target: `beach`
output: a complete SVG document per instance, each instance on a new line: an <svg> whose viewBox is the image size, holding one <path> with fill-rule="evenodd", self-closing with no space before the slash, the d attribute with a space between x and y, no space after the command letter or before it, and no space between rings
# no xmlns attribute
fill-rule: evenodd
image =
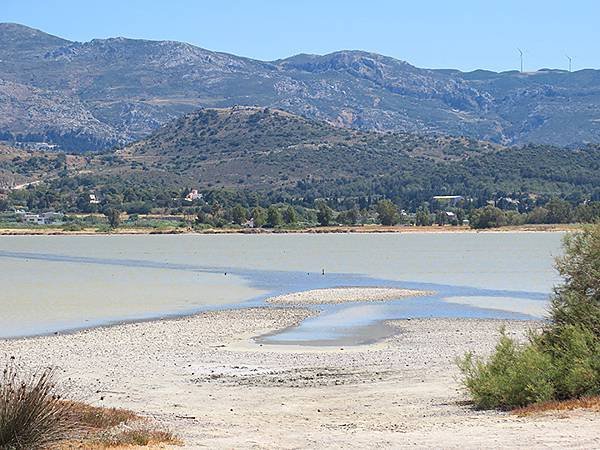
<svg viewBox="0 0 600 450"><path fill-rule="evenodd" d="M185 448L432 448L523 448L564 447L597 448L600 444L597 426L600 413L582 410L521 417L506 412L476 411L466 401L454 359L471 350L483 356L492 350L503 324L510 336L524 339L528 329L540 327L540 322L469 319L420 319L391 321L389 325L397 328L397 333L383 342L357 347L307 347L262 345L254 341L254 337L292 326L316 313L312 310L274 307L213 311L183 318L135 323L90 329L69 334L0 341L0 359L14 356L19 363L32 368L56 366L61 380L73 397L96 405L125 407L154 419L183 439Z"/></svg>
<svg viewBox="0 0 600 450"><path fill-rule="evenodd" d="M336 288L317 289L295 292L268 298L266 302L271 304L290 305L340 304L341 303L364 302L374 302L398 299L408 297L424 296L432 294L431 292L397 288L371 287L334 287Z"/></svg>

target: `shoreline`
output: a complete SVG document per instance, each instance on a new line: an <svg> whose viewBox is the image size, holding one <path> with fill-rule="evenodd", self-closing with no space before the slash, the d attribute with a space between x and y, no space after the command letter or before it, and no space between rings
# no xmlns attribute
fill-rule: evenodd
<svg viewBox="0 0 600 450"><path fill-rule="evenodd" d="M550 225L530 225L512 226L484 229L474 229L463 226L382 226L376 225L352 226L313 227L294 229L273 229L213 228L202 230L195 230L188 228L151 229L147 228L121 228L111 231L96 231L96 227L75 231L64 230L60 228L45 227L33 228L0 228L0 236L60 236L64 235L75 236L164 235L208 235L231 234L246 234L250 235L259 234L273 235L280 234L375 234L379 233L400 234L432 234L455 233L528 233L551 232L566 232L579 230L585 224L554 224Z"/></svg>
<svg viewBox="0 0 600 450"><path fill-rule="evenodd" d="M488 355L495 346L501 324L511 337L525 341L528 329L540 327L540 321L514 321L474 319L418 319L389 321L399 332L381 343L350 348L281 348L277 346L249 344L252 337L293 326L313 313L305 308L265 308L212 311L174 320L134 323L82 331L73 334L0 341L0 360L14 355L20 365L32 368L56 366L68 391L92 404L125 408L157 421L183 440L183 448L303 448L312 446L355 448L377 447L412 448L478 448L566 446L573 443L573 429L577 430L577 443L583 447L597 447L599 441L596 426L600 413L581 411L552 413L525 418L499 411L475 411L466 404L454 359L471 350L478 355Z"/></svg>
<svg viewBox="0 0 600 450"><path fill-rule="evenodd" d="M161 314L160 316L128 319L116 319L111 321L73 327L56 331L48 331L24 335L0 337L0 341L8 341L70 335L97 329L107 329L131 324L174 321L191 318L215 311L232 311L256 308L274 309L281 308L287 308L311 312L306 318L319 315L321 311L313 307L323 304L348 304L356 302L382 302L410 297L428 296L435 293L431 291L422 291L398 288L359 286L353 287L338 287L314 289L273 296L265 297L265 306L254 306L244 307L242 303L238 308L233 308L229 305L225 304L218 308L168 314ZM301 321L285 328L288 329L300 325ZM284 330L276 330L266 334L275 334Z"/></svg>

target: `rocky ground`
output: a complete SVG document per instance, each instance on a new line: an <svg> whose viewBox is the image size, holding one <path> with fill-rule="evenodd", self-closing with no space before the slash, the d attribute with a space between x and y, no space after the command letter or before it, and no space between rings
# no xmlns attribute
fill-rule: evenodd
<svg viewBox="0 0 600 450"><path fill-rule="evenodd" d="M354 302L367 302L393 300L406 297L421 296L430 294L430 292L396 288L376 287L335 287L337 288L317 289L290 293L269 298L267 302L273 304L301 305L318 304L336 304Z"/></svg>
<svg viewBox="0 0 600 450"><path fill-rule="evenodd" d="M523 339L527 329L538 326L538 322L502 322L490 320L458 319L405 320L392 322L399 333L385 342L363 347L321 348L259 345L250 337L293 325L314 312L296 309L258 308L244 310L210 312L187 318L113 326L64 335L0 341L0 358L14 356L24 365L31 367L56 365L72 396L99 405L124 407L154 418L177 433L189 448L298 448L302 447L339 448L438 448L563 447L596 448L600 446L600 436L597 431L600 414L588 411L552 413L530 417L520 417L507 413L473 410L466 402L454 361L468 349L486 355L493 347L501 324L506 325L509 334Z"/></svg>

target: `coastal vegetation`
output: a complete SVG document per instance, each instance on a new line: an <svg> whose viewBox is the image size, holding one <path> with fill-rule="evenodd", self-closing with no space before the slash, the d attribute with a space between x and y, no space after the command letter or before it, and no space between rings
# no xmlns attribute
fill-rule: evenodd
<svg viewBox="0 0 600 450"><path fill-rule="evenodd" d="M55 372L51 367L35 372L27 372L13 360L9 360L0 376L0 448L10 450L30 450L50 448L89 448L100 449L133 445L180 444L178 438L168 431L158 429L131 411L121 409L97 407L63 398L64 394L56 380Z"/></svg>
<svg viewBox="0 0 600 450"><path fill-rule="evenodd" d="M539 403L587 398L600 395L600 223L565 237L565 255L557 260L556 266L565 282L556 287L551 304L549 322L539 333L532 332L527 343L520 344L503 333L492 356L485 361L469 353L458 363L464 375L464 383L476 406L483 408L516 408Z"/></svg>

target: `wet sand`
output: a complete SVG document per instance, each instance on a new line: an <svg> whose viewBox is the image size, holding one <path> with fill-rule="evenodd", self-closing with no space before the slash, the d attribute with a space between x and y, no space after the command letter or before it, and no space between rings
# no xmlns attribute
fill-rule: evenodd
<svg viewBox="0 0 600 450"><path fill-rule="evenodd" d="M373 345L347 348L277 347L252 343L252 337L294 325L315 312L291 308L255 308L243 310L212 311L185 318L98 328L67 335L0 341L0 358L14 356L23 364L33 368L51 365L58 366L63 381L77 398L101 405L125 407L154 418L180 435L187 448L432 448L540 448L544 447L599 448L600 442L597 427L600 414L586 411L563 412L530 417L519 417L506 413L474 410L466 404L454 360L468 350L485 355L494 347L500 325L505 324L510 335L523 339L528 329L539 326L539 322L456 319L403 320L390 322L399 332L393 337Z"/></svg>

